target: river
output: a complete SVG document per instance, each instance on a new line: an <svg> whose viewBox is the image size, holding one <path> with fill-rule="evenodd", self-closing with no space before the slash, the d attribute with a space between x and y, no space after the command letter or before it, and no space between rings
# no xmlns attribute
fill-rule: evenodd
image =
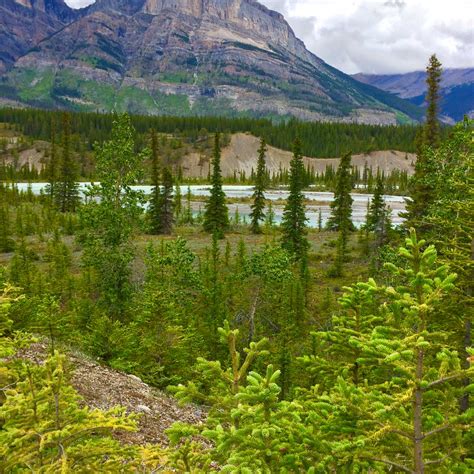
<svg viewBox="0 0 474 474"><path fill-rule="evenodd" d="M324 224L330 215L330 205L333 200L333 194L329 192L311 191L305 191L304 196L308 200L307 209L308 226L317 228L319 210L321 209ZM353 193L353 222L359 228L365 221L367 204L373 197L369 194ZM401 224L403 220L399 215L405 211L405 198L402 196L384 195L385 201L392 211L392 221L395 226ZM222 187L228 198L241 198L250 197L253 192L253 186L227 185ZM230 203L229 212L232 217L238 208L240 216L248 218L250 211L249 205L245 203ZM266 198L270 201L285 200L288 196L288 191L284 189L278 189L265 192ZM210 185L190 185L192 196L209 196ZM283 205L275 204L273 208L275 213L275 222L280 223L283 212ZM46 183L31 183L31 187L33 194L38 194L46 188ZM134 186L133 189L139 190L147 194L151 193L152 186ZM192 202L193 211L198 212L199 208L204 209L204 202ZM28 187L28 183L18 183L18 189L26 191ZM180 186L184 201L188 186ZM81 193L90 183L80 183Z"/></svg>

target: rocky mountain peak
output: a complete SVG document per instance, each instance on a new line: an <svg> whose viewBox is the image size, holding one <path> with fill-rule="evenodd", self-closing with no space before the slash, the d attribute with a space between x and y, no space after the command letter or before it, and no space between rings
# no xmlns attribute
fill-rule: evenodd
<svg viewBox="0 0 474 474"><path fill-rule="evenodd" d="M29 9L35 12L40 12L60 18L64 18L66 16L70 16L72 19L75 15L74 10L67 5L63 0L12 0L12 4L16 4ZM8 5L5 6L8 8Z"/></svg>
<svg viewBox="0 0 474 474"><path fill-rule="evenodd" d="M267 8L255 0L98 0L90 7L74 12L74 19L63 0L0 0L0 8L6 3L15 6L2 22L8 33L2 47L2 32L0 27L0 72L8 71L3 80L7 98L50 107L71 107L89 110L126 110L131 112L187 115L192 114L249 114L259 116L286 115L308 120L331 120L388 124L418 116L418 110L402 101L362 84L331 67L307 49L297 37L282 15ZM32 15L29 27L25 22L25 4L52 14Z"/></svg>
<svg viewBox="0 0 474 474"><path fill-rule="evenodd" d="M62 0L0 0L0 73L10 68L16 60L24 54L32 47L42 40L54 33L80 16L80 12L71 8Z"/></svg>

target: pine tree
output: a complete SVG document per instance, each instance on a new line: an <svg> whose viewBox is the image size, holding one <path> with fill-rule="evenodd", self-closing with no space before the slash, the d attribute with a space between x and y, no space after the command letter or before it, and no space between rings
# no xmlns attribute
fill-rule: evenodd
<svg viewBox="0 0 474 474"><path fill-rule="evenodd" d="M4 420L0 432L0 471L5 472L19 472L25 470L37 472L118 472L135 456L133 448L122 447L112 436L115 430L136 431L136 422L134 417L126 415L124 409L116 408L103 412L84 407L82 401L75 391L66 381L64 366L64 357L56 353L45 361L44 365L36 365L25 363L17 384L6 392L6 398L0 409L0 417Z"/></svg>
<svg viewBox="0 0 474 474"><path fill-rule="evenodd" d="M368 210L367 217L366 225L369 231L373 231L379 226L384 215L386 205L384 199L384 184L382 179L380 175L377 178L375 191Z"/></svg>
<svg viewBox="0 0 474 474"><path fill-rule="evenodd" d="M390 210L385 203L384 196L385 191L383 178L380 174L377 178L376 188L368 211L366 227L368 232L374 232L375 240L374 242L377 248L379 248L388 242L389 235L391 228Z"/></svg>
<svg viewBox="0 0 474 474"><path fill-rule="evenodd" d="M274 228L275 224L275 213L273 209L273 205L271 201L270 201L268 205L268 208L266 213L265 222L265 226L267 230L267 231L271 231Z"/></svg>
<svg viewBox="0 0 474 474"><path fill-rule="evenodd" d="M174 207L175 220L177 223L181 223L183 209L182 206L182 198L181 187L178 180L175 185L174 198L173 209ZM169 170L170 172L171 174L171 170Z"/></svg>
<svg viewBox="0 0 474 474"><path fill-rule="evenodd" d="M160 161L158 153L158 143L156 131L153 129L151 132L151 155L152 163L151 178L152 186L151 195L149 203L148 215L149 225L149 231L155 235L160 233L160 205L161 201L160 180L161 176L160 169Z"/></svg>
<svg viewBox="0 0 474 474"><path fill-rule="evenodd" d="M11 221L10 219L9 206L5 203L0 204L0 252L11 252L14 248L14 242L11 237L11 229L10 225Z"/></svg>
<svg viewBox="0 0 474 474"><path fill-rule="evenodd" d="M427 100L428 104L425 124L422 131L417 135L417 159L415 167L415 173L409 183L410 199L407 200L404 225L406 229L413 227L421 231L426 229L425 219L428 207L432 204L434 198L435 190L433 184L433 178L436 168L436 164L433 159L433 150L438 146L439 142L440 128L438 119L439 107L439 89L442 73L441 64L434 54L430 59L427 69Z"/></svg>
<svg viewBox="0 0 474 474"><path fill-rule="evenodd" d="M344 222L339 228L337 241L336 246L336 253L333 265L330 268L328 272L328 276L333 277L339 277L343 275L343 270L344 264L348 257L348 244L349 230Z"/></svg>
<svg viewBox="0 0 474 474"><path fill-rule="evenodd" d="M463 365L466 369L469 365L467 349L472 345L472 312L465 309L472 307L474 292L474 261L473 254L474 242L474 192L473 181L474 159L474 144L472 137L474 122L465 119L463 123L457 124L450 137L435 150L433 159L438 165L433 176L435 194L433 202L428 210L426 220L429 225L427 234L440 251L440 260L458 274L458 287L460 291L454 297L449 308L450 314L463 314L462 318L446 319L447 328L458 327L457 343L463 356ZM466 412L472 404L472 398L467 391L460 401L461 411ZM464 382L467 387L471 382L467 379Z"/></svg>
<svg viewBox="0 0 474 474"><path fill-rule="evenodd" d="M56 190L56 186L58 177L58 168L56 144L56 124L53 116L51 119L51 133L50 140L51 144L49 162L47 166L46 172L48 181L48 185L46 191L50 198L53 203L55 199Z"/></svg>
<svg viewBox="0 0 474 474"><path fill-rule="evenodd" d="M71 146L71 115L64 112L62 120L62 154L59 166L58 175L56 186L55 198L58 209L62 212L74 212L79 202L79 192L77 166L72 153Z"/></svg>
<svg viewBox="0 0 474 474"><path fill-rule="evenodd" d="M173 184L173 176L168 166L163 169L163 183L160 195L158 217L159 226L158 231L159 234L171 234L173 226L175 220L174 213Z"/></svg>
<svg viewBox="0 0 474 474"><path fill-rule="evenodd" d="M299 260L303 259L307 253L309 246L306 236L307 234L306 219L303 189L304 186L303 181L304 168L301 150L301 143L298 138L294 143L293 158L290 164L290 184L288 200L284 210L282 224L282 247Z"/></svg>
<svg viewBox="0 0 474 474"><path fill-rule="evenodd" d="M446 266L438 266L435 248L418 239L413 229L405 245L398 253L405 265L386 264L387 269L394 275L395 287L379 287L372 281L367 284L360 284L344 297L347 311L329 332L318 336L324 345L315 358L306 359L316 372L316 383L334 380L334 386L319 397L312 398L305 410L314 410L314 420L323 433L328 433L329 453L325 461L326 470L339 472L392 469L420 474L432 469L441 472L467 472L472 461L463 446L462 437L472 429L473 414L456 415L458 399L464 390L457 382L473 372L474 367L463 371L458 353L452 345L448 344L444 333L439 331L440 313L454 287L456 275L448 273Z"/></svg>
<svg viewBox="0 0 474 474"><path fill-rule="evenodd" d="M380 298L380 290L375 281L371 279L366 283L358 283L350 287L345 287L343 296L339 300L341 311L332 315L328 325L329 329L312 333L314 350L312 355L302 357L301 360L314 381L326 389L333 387L340 376L358 385L366 380L373 381L377 372L373 372L379 361L368 358L362 366L358 360L362 356L361 341L367 342L370 338L371 333L376 326L383 323L383 317L379 310ZM358 344L347 344L351 338L357 339ZM330 293L326 293L326 299L330 299ZM329 307L331 303L326 303Z"/></svg>
<svg viewBox="0 0 474 474"><path fill-rule="evenodd" d="M267 173L265 159L266 152L267 150L265 140L263 137L260 142L260 147L258 152L257 171L255 179L255 184L253 196L253 203L251 207L252 211L250 216L251 218L251 229L252 233L257 234L261 233L260 223L265 217L264 208L265 210L265 192L267 181Z"/></svg>
<svg viewBox="0 0 474 474"><path fill-rule="evenodd" d="M184 386L172 387L179 399L187 402L200 401L211 407L205 427L198 427L179 422L174 424L167 432L174 446L186 446L186 450L180 449L175 457L173 466L192 472L194 470L203 471L209 470L210 461L218 462L226 472L277 472L281 470L292 472L307 471L320 455L310 429L306 428L300 415L298 403L278 400L281 390L277 383L280 373L269 364L263 376L250 370L252 364L267 353L264 349L268 342L265 338L257 342L251 342L249 347L244 350L245 358L241 361L241 354L238 349L239 330L231 330L226 322L224 328L219 329L220 339L222 343L228 346L231 366L225 370L219 362L211 362L199 357L196 369L200 372L199 385L191 382ZM192 437L200 434L212 441L213 449L206 451L192 442Z"/></svg>
<svg viewBox="0 0 474 474"><path fill-rule="evenodd" d="M192 208L192 194L190 186L187 187L186 200L186 206L185 208L183 222L186 224L192 225L194 222L194 220Z"/></svg>
<svg viewBox="0 0 474 474"><path fill-rule="evenodd" d="M353 231L355 228L352 222L352 206L353 200L350 194L352 190L351 167L351 154L349 153L342 157L336 175L336 188L334 194L334 199L331 205L331 215L327 223L327 228L330 230L340 230L341 227L349 231Z"/></svg>
<svg viewBox="0 0 474 474"><path fill-rule="evenodd" d="M225 194L222 188L222 180L220 162L221 157L220 142L220 137L218 133L215 136L214 150L212 163L213 169L211 182L212 186L210 193L210 197L206 206L203 226L206 231L214 235L214 234L220 239L224 238L224 234L229 225L228 210L225 199Z"/></svg>
<svg viewBox="0 0 474 474"><path fill-rule="evenodd" d="M440 90L440 86L442 74L442 65L434 54L429 58L429 63L426 70L427 76L426 82L427 86L427 91L426 98L427 106L426 121L424 129L424 144L431 147L438 147L440 136L440 126L438 118L439 112Z"/></svg>

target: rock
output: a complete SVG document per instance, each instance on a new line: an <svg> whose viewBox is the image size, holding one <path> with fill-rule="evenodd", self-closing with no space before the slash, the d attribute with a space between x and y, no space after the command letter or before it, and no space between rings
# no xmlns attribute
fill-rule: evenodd
<svg viewBox="0 0 474 474"><path fill-rule="evenodd" d="M32 47L44 39L78 18L79 13L71 8L62 0L0 0L0 73L8 70L20 56L24 54Z"/></svg>
<svg viewBox="0 0 474 474"><path fill-rule="evenodd" d="M132 374L129 374L128 377L133 380L140 383L144 383L143 382L139 377Z"/></svg>
<svg viewBox="0 0 474 474"><path fill-rule="evenodd" d="M332 120L354 122L393 124L397 119L394 107L382 104L384 93L379 91L375 99L369 88L330 66L307 50L303 42L298 39L284 17L253 0L99 0L88 8L73 12L60 0L43 0L34 6L36 12L43 20L37 34L33 18L20 27L21 14L27 16L32 9L11 0L0 0L8 12L1 22L6 24L10 43L15 43L18 51L7 61L11 70L3 79L5 94L16 100L21 92L27 90L35 105L83 107L89 110L109 111L113 109L152 114L215 114L243 112L254 115L291 115L307 120ZM34 93L36 84L41 84L38 98ZM30 46L36 46L22 56Z"/></svg>

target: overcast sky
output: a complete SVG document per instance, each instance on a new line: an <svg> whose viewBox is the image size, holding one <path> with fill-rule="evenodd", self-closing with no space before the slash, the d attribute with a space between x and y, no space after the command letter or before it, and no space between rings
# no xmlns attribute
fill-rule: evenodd
<svg viewBox="0 0 474 474"><path fill-rule="evenodd" d="M260 0L261 3L283 14L295 31L297 36L302 39L310 50L330 64L347 73L365 72L370 73L398 73L424 69L429 56L435 52L445 67L474 67L474 2L470 0ZM91 0L65 0L69 5L77 7L93 3Z"/></svg>

